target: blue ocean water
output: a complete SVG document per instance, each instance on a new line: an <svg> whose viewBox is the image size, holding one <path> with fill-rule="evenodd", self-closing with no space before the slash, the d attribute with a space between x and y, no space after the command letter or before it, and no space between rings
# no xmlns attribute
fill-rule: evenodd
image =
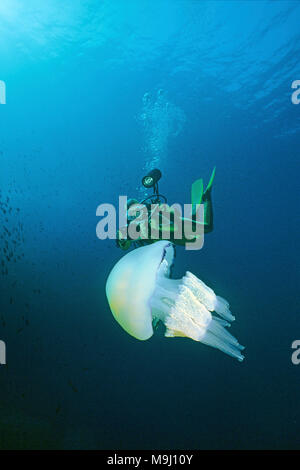
<svg viewBox="0 0 300 470"><path fill-rule="evenodd" d="M292 103L292 82L300 78L300 5L298 1L179 0L123 1L59 0L0 0L0 79L6 83L6 104L0 105L0 245L1 267L0 300L0 339L7 343L7 364L0 366L0 448L37 449L243 449L252 448L291 449L299 447L299 404L300 366L293 365L291 343L300 337L299 307L298 190L300 107ZM141 178L147 169L157 165L164 174L159 186L170 202L189 203L191 183L201 176L207 181L215 164L217 169L213 192L215 225L200 252L177 250L173 275L180 278L188 269L229 300L236 319L231 331L246 348L243 364L214 349L184 338L164 339L161 332L142 343L127 335L112 318L105 296L105 282L110 271L122 254L113 240L102 241L96 238L96 207L102 203L117 204L119 195L141 197Z"/></svg>

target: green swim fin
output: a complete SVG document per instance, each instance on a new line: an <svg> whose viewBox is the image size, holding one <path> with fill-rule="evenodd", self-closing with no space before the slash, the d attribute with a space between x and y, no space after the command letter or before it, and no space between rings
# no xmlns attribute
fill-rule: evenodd
<svg viewBox="0 0 300 470"><path fill-rule="evenodd" d="M192 185L191 192L191 198L193 209L193 213L195 212L196 208L196 204L201 204L204 200L208 193L211 191L213 183L215 177L216 167L214 167L208 184L204 192L204 188L203 183L203 179L199 179L195 181Z"/></svg>
<svg viewBox="0 0 300 470"><path fill-rule="evenodd" d="M212 185L214 180L216 169L216 167L214 167L208 184L204 193L204 194L208 192L212 189Z"/></svg>
<svg viewBox="0 0 300 470"><path fill-rule="evenodd" d="M203 195L203 181L202 179L198 179L192 184L191 191L191 192L192 212L195 213L196 209L196 204L201 204Z"/></svg>

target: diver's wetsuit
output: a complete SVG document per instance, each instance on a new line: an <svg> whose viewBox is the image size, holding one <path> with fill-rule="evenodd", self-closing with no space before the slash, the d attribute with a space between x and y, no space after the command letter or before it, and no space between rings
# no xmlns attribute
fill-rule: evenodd
<svg viewBox="0 0 300 470"><path fill-rule="evenodd" d="M195 239L187 239L184 235L184 218L180 218L182 225L180 234L182 234L181 238L176 238L175 236L177 228L171 220L169 236L163 236L163 226L161 222L157 230L158 234L158 238L146 238L142 237L136 240L130 238L129 234L127 234L127 238L122 238L122 229L118 231L117 245L124 250L127 250L133 242L134 247L144 246L155 242L161 239L168 239L176 245L184 245L187 243L193 243ZM192 196L192 200L193 204L200 203L204 205L204 218L203 222L199 222L196 217L195 211L193 212L190 220L195 223L202 223L204 226L204 233L210 233L213 229L213 217L212 198L211 194L212 190L212 184L216 170L214 169L209 183L205 191L203 193L203 184L202 180L198 180L192 185L198 184L198 191L200 183L200 192L196 198ZM150 204L143 203L151 213L148 218L149 232L151 235L151 217L152 213ZM135 200L129 203L128 209L133 203L139 203ZM128 225L133 221L128 220L127 227L123 228L127 230ZM161 204L157 204L158 208L163 206ZM169 216L173 213L169 211Z"/></svg>

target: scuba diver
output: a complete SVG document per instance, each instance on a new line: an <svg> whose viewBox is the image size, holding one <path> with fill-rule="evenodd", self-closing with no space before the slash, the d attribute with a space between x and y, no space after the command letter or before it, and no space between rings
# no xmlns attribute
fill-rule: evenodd
<svg viewBox="0 0 300 470"><path fill-rule="evenodd" d="M176 245L183 245L196 241L197 235L192 239L187 237L183 229L184 222L189 222L194 228L197 224L201 224L202 235L213 231L213 214L211 193L215 174L215 166L205 191L202 179L198 179L192 184L191 193L191 207L192 209L190 218L177 213L175 208L168 206L166 197L159 193L158 186L158 182L162 175L160 170L156 169L149 172L142 180L143 186L148 189L153 187L153 194L140 201L136 199L129 199L127 202L127 225L118 230L116 244L123 250L128 250L130 247L135 248L147 245L166 238ZM197 212L201 203L204 207L202 221L199 221ZM138 237L130 237L130 225L136 229L139 233ZM149 227L151 232L151 237L149 231Z"/></svg>

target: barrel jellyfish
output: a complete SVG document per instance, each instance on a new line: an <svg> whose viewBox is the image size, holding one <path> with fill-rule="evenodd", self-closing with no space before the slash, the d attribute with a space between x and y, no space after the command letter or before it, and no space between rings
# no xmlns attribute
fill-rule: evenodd
<svg viewBox="0 0 300 470"><path fill-rule="evenodd" d="M242 362L244 358L241 352L244 348L226 329L235 318L230 311L228 302L215 294L213 290L206 285L194 275L188 271L182 279L175 280L170 278L170 269L173 263L174 255L173 245L168 241L158 241L158 242L133 250L120 259L109 274L106 286L106 293L110 308L115 319L126 332L139 340L148 340L153 334L153 325L160 321L165 325L165 337L187 337L218 349Z"/></svg>

